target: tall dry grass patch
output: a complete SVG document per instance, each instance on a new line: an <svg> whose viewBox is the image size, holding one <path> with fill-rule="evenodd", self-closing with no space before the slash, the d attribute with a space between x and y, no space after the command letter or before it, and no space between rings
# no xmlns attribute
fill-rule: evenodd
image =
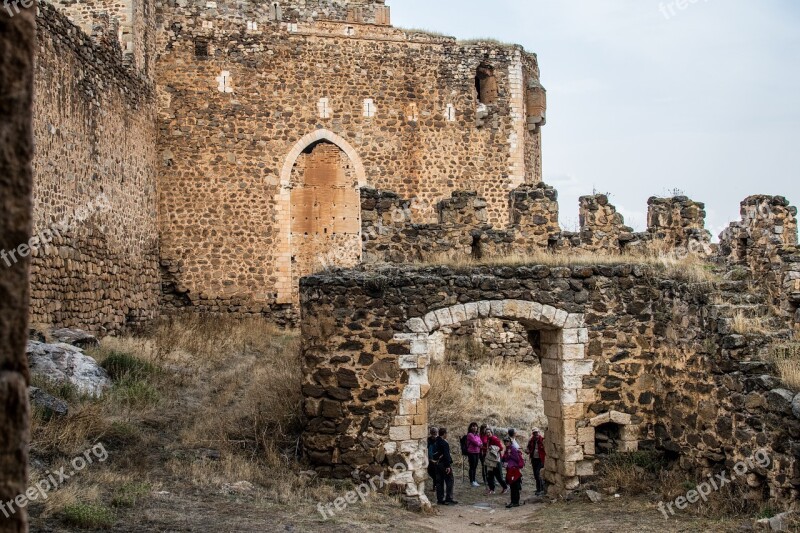
<svg viewBox="0 0 800 533"><path fill-rule="evenodd" d="M734 313L732 327L734 332L741 335L764 334L767 330L766 323L766 319L762 317L748 317L743 310L739 310Z"/></svg>
<svg viewBox="0 0 800 533"><path fill-rule="evenodd" d="M330 495L330 487L299 476L296 460L302 413L301 370L298 333L281 330L263 320L244 320L190 316L165 320L140 336L103 339L100 348L88 352L108 371L115 384L101 399L81 397L52 384L41 383L48 391L69 401L71 413L63 419L49 418L38 412L33 416L32 455L54 464L70 459L97 442L104 442L114 460L94 469L155 486L168 479L180 479L193 486L218 488L244 481L260 486L267 497L286 503L293 499L317 498ZM117 482L87 472L77 480L73 488L52 499L47 512L69 509L78 510L130 498L130 489L125 497L115 496Z"/></svg>
<svg viewBox="0 0 800 533"><path fill-rule="evenodd" d="M541 394L541 367L522 363L499 361L480 365L476 367L459 367L446 363L432 366L429 373L430 390L428 401L431 424L437 426L443 425L454 429L454 436L462 427L465 432L468 424L474 421L496 427L514 427L527 430L535 426L546 427Z"/></svg>
<svg viewBox="0 0 800 533"><path fill-rule="evenodd" d="M794 391L800 391L800 343L795 342L774 347L772 351L771 358L783 382Z"/></svg>

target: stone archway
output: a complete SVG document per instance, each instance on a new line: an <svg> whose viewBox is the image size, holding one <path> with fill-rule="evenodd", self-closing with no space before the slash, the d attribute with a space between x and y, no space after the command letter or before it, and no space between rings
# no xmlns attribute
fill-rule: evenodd
<svg viewBox="0 0 800 533"><path fill-rule="evenodd" d="M594 400L594 389L584 387L582 379L593 371L593 362L585 356L588 335L583 314L572 313L536 302L509 299L473 302L431 311L423 317L409 319L405 325L406 332L395 335L394 340L408 344L409 354L399 356L399 366L409 377L404 386L398 411L389 433L390 441L385 444L387 454L402 455L414 475L394 482L406 484L406 496L420 498L423 506L429 504L424 493L426 451L423 443L427 434L428 408L426 398L429 392L428 370L433 352L441 341L435 336L441 328L456 326L465 321L483 318L493 318L520 322L529 330L540 330L542 349L542 393L548 425L545 443L546 454L545 475L552 491L559 495L579 487L581 476L593 475L593 463L584 457L594 453L594 432L584 431L585 405Z"/></svg>
<svg viewBox="0 0 800 533"><path fill-rule="evenodd" d="M366 175L363 163L353 147L343 138L326 129L320 129L306 135L297 142L288 153L281 171L281 181L277 209L278 227L282 228L276 269L277 279L276 289L278 304L297 303L298 288L296 283L301 277L330 266L353 267L361 261L361 234L360 189L366 185Z"/></svg>

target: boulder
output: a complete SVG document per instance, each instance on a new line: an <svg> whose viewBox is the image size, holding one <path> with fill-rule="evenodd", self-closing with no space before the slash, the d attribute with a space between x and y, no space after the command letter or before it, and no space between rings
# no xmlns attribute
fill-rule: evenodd
<svg viewBox="0 0 800 533"><path fill-rule="evenodd" d="M28 391L31 405L37 407L42 410L46 418L57 417L63 417L67 415L69 411L69 406L64 400L55 397L36 387L29 387Z"/></svg>
<svg viewBox="0 0 800 533"><path fill-rule="evenodd" d="M792 414L794 393L785 389L773 389L766 394L767 407L770 411L783 414Z"/></svg>
<svg viewBox="0 0 800 533"><path fill-rule="evenodd" d="M598 503L602 501L602 495L596 491L588 490L587 489L586 494L589 500L593 503Z"/></svg>
<svg viewBox="0 0 800 533"><path fill-rule="evenodd" d="M99 342L96 337L84 331L78 329L62 328L53 330L50 333L50 337L53 342L72 345L84 349L99 346Z"/></svg>
<svg viewBox="0 0 800 533"><path fill-rule="evenodd" d="M797 394L794 398L792 402L792 410L795 417L800 419L800 394Z"/></svg>
<svg viewBox="0 0 800 533"><path fill-rule="evenodd" d="M29 341L26 352L31 374L35 376L40 376L50 381L58 383L70 383L82 394L98 397L107 389L111 387L112 382L107 373L93 358L86 356L80 348L67 344L47 344L35 341Z"/></svg>

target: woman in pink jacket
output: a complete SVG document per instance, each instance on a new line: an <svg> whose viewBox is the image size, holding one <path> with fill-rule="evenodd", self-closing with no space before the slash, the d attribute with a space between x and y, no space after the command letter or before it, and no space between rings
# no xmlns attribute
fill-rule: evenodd
<svg viewBox="0 0 800 533"><path fill-rule="evenodd" d="M470 482L473 487L478 487L479 485L476 479L477 468L480 462L480 456L482 448L482 441L479 432L479 428L478 423L474 422L470 424L467 436L467 452L469 463L469 476Z"/></svg>

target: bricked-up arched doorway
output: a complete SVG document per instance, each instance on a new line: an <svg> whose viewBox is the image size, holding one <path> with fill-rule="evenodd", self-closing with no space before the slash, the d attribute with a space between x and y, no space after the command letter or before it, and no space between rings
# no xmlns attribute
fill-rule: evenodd
<svg viewBox="0 0 800 533"><path fill-rule="evenodd" d="M586 358L585 351L588 335L583 314L572 313L536 302L517 300L486 300L453 306L429 312L424 317L411 319L406 322L406 332L395 335L394 340L408 344L408 355L399 356L399 367L409 377L403 388L398 412L390 429L387 453L401 454L413 472L424 467L425 450L412 445L426 436L428 407L426 398L429 392L428 371L436 344L441 342L441 336L436 334L443 328L453 328L467 321L488 318L519 322L529 331L539 331L541 340L542 388L545 415L548 421L545 444L546 453L545 478L556 495L578 488L581 476L593 475L593 462L584 459L587 445L593 449L595 435L584 437L578 434L586 430L580 422L585 418L584 405L594 397L594 389L584 389L583 377L592 373L593 361ZM428 503L424 493L424 481L421 485L417 480L425 477L423 472L407 482L406 494L419 496L424 505Z"/></svg>
<svg viewBox="0 0 800 533"><path fill-rule="evenodd" d="M298 279L331 266L353 267L361 261L360 188L366 185L364 166L354 149L341 137L327 130L317 130L298 141L288 155L281 173L281 187L278 216L283 233L282 243L278 265L278 303L298 303Z"/></svg>

